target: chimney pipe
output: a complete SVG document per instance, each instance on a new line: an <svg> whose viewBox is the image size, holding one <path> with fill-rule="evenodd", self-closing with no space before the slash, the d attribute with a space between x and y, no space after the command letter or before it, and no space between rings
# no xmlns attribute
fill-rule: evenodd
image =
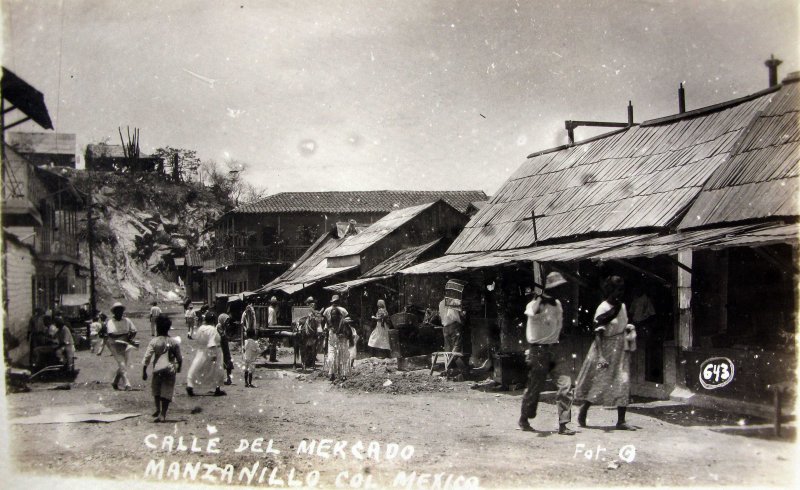
<svg viewBox="0 0 800 490"><path fill-rule="evenodd" d="M778 67L782 62L782 60L774 58L772 54L769 60L765 61L765 65L768 67L769 73L769 87L773 87L778 85Z"/></svg>
<svg viewBox="0 0 800 490"><path fill-rule="evenodd" d="M627 108L628 112L628 126L632 126L634 123L633 108L632 103L629 99L629 103Z"/></svg>
<svg viewBox="0 0 800 490"><path fill-rule="evenodd" d="M679 113L683 113L686 112L685 95L685 91L682 83L680 83L678 93Z"/></svg>

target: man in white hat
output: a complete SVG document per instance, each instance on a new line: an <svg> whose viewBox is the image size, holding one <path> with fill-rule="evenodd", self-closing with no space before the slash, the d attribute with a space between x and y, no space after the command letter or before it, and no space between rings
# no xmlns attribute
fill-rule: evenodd
<svg viewBox="0 0 800 490"><path fill-rule="evenodd" d="M534 431L529 422L529 418L535 418L540 394L543 390L547 376L555 366L555 355L552 347L558 343L563 323L563 311L561 303L555 296L558 287L567 283L559 272L552 272L547 275L543 293L535 296L530 288L526 288L526 295L532 299L526 306L525 313L527 317L526 336L529 346L526 356L526 363L530 368L526 389L523 395L520 418L518 422L519 428L524 431ZM575 432L566 427L571 418L572 395L570 391L571 383L569 376L558 376L556 401L559 418L558 434L574 436Z"/></svg>
<svg viewBox="0 0 800 490"><path fill-rule="evenodd" d="M136 335L137 331L136 327L130 319L124 316L125 308L120 302L116 302L111 308L112 317L107 320L106 325L107 344L117 364L117 371L112 386L115 390L122 389L128 391L132 388L127 377L127 369L130 359L130 352L135 348L132 344L133 337Z"/></svg>
<svg viewBox="0 0 800 490"><path fill-rule="evenodd" d="M346 318L349 314L346 309L340 306L340 297L334 294L331 298L331 305L324 309L322 313L323 319L323 327L326 344L325 368L329 370L332 368L332 364L337 343L336 334L331 332L332 321L331 314L334 310L338 310L341 319Z"/></svg>

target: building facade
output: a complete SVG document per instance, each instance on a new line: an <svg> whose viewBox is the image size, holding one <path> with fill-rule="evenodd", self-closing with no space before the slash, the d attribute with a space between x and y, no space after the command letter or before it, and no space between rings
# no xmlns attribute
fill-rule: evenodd
<svg viewBox="0 0 800 490"><path fill-rule="evenodd" d="M352 221L364 226L374 223L387 214L398 209L443 199L461 212L466 212L473 202L487 199L482 191L355 191L351 192L309 192L281 193L239 207L223 215L212 227L213 239L203 258L203 269L207 302L213 303L218 296L236 294L257 289L278 277L297 261L318 238L339 224L343 226Z"/></svg>

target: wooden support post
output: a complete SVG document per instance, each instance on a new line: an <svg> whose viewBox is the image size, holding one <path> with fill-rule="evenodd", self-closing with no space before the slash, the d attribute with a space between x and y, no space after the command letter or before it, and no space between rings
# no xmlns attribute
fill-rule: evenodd
<svg viewBox="0 0 800 490"><path fill-rule="evenodd" d="M728 295L729 273L729 258L728 249L719 251L717 267L719 275L718 292L718 298L719 306L718 313L719 317L718 330L720 333L727 332L728 326Z"/></svg>
<svg viewBox="0 0 800 490"><path fill-rule="evenodd" d="M782 390L778 388L774 390L774 432L776 437L781 437L781 422L782 412L781 408L782 398Z"/></svg>
<svg viewBox="0 0 800 490"><path fill-rule="evenodd" d="M534 279L534 282L536 286L534 292L537 294L541 294L543 291L543 287L539 287L544 285L542 269L540 262L534 261L532 263L532 267Z"/></svg>
<svg viewBox="0 0 800 490"><path fill-rule="evenodd" d="M679 311L678 342L681 350L687 350L692 347L693 339L691 301L692 293L691 274L682 268L678 268L678 295ZM692 250L686 250L678 253L678 261L690 268L692 267Z"/></svg>

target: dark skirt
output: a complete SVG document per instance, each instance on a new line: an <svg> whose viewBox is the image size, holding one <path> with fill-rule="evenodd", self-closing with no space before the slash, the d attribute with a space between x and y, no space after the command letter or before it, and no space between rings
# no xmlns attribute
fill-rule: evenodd
<svg viewBox="0 0 800 490"><path fill-rule="evenodd" d="M155 397L163 398L172 402L176 378L176 374L167 369L152 373L152 395Z"/></svg>

